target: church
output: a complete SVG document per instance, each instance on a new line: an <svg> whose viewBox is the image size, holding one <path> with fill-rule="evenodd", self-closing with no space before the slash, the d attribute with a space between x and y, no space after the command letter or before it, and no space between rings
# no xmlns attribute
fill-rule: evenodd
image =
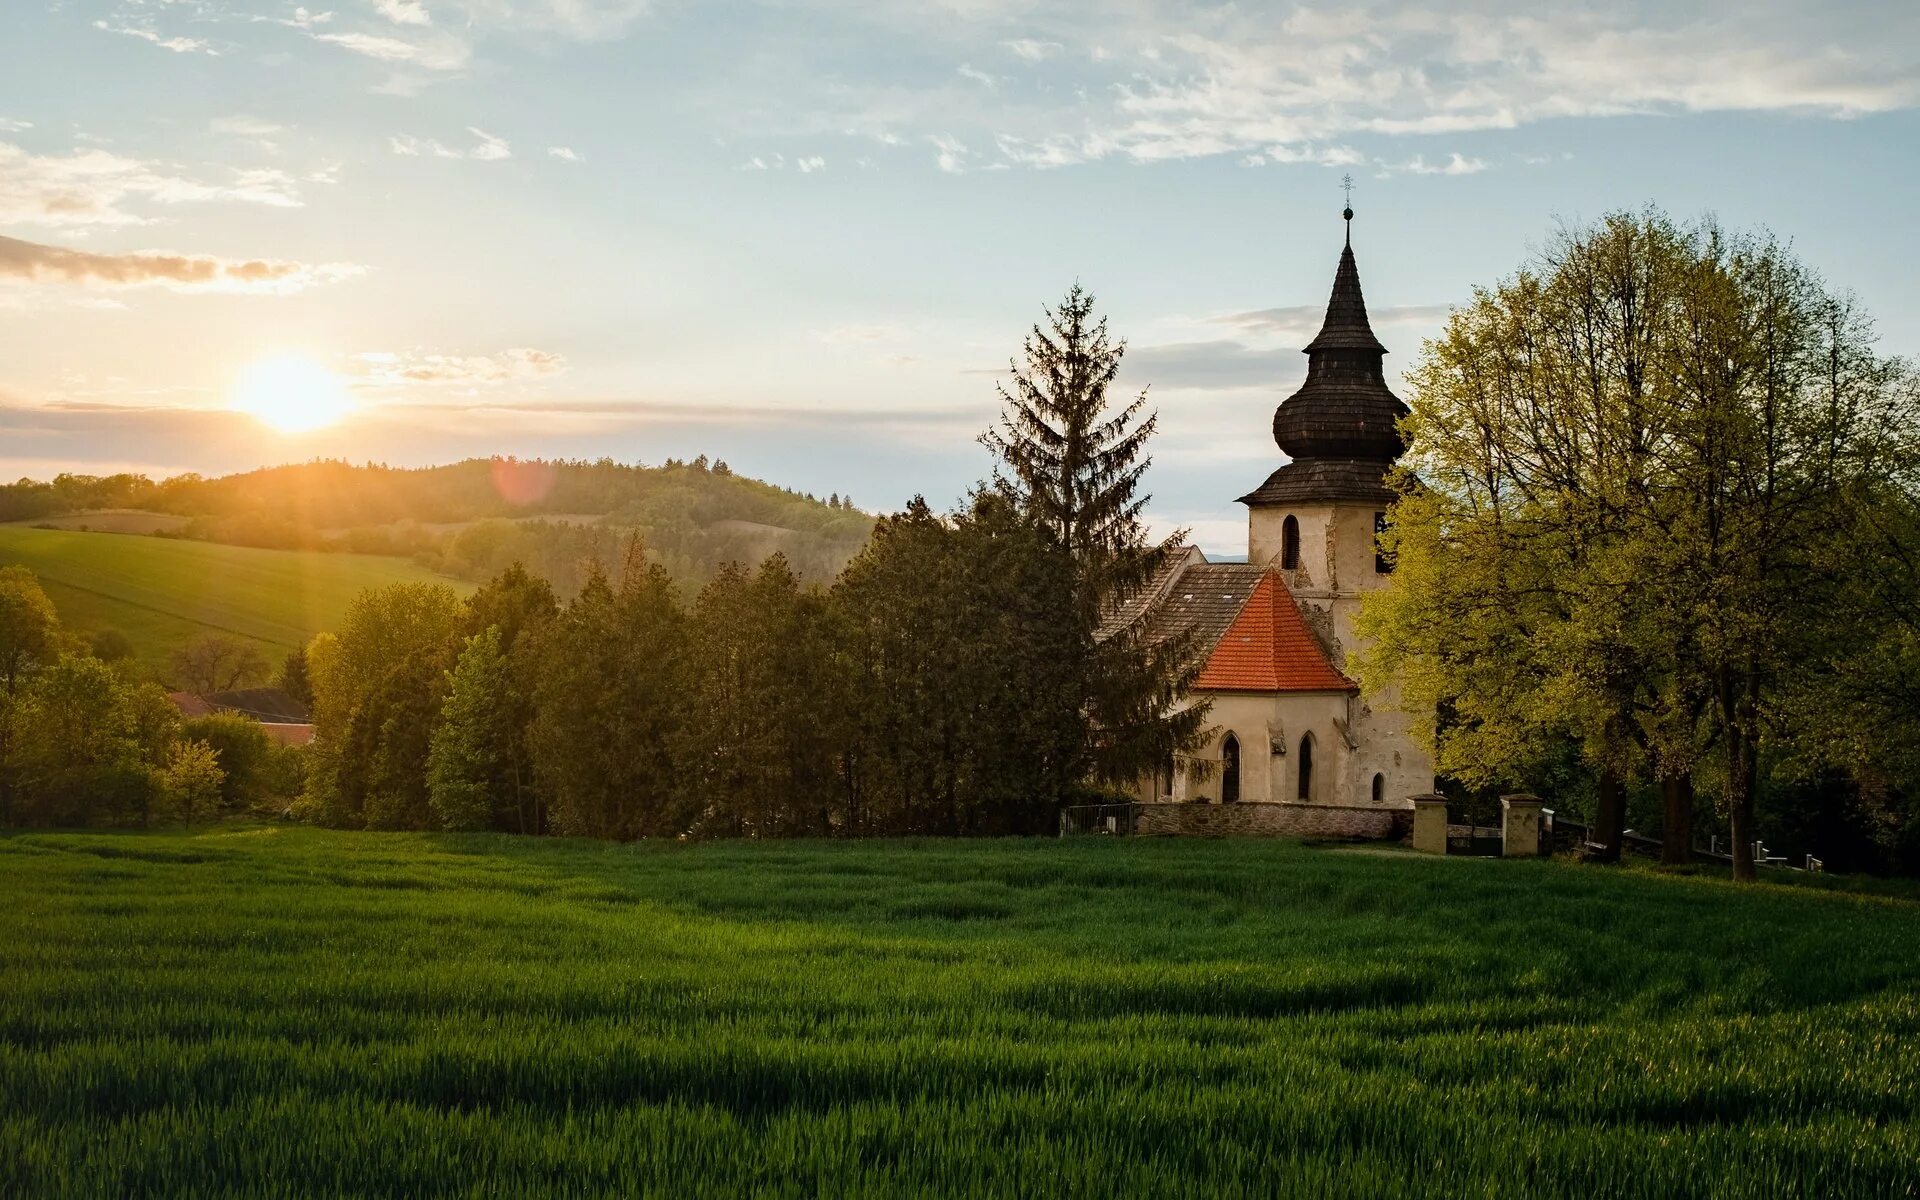
<svg viewBox="0 0 1920 1200"><path fill-rule="evenodd" d="M1139 802L1272 803L1324 806L1406 808L1409 797L1434 791L1431 757L1409 734L1406 717L1387 705L1369 706L1346 668L1356 643L1352 624L1363 594L1388 582L1393 564L1376 547L1393 496L1383 479L1404 448L1396 423L1408 410L1383 377L1386 349L1371 331L1351 241L1352 209L1343 212L1348 230L1322 328L1306 348L1306 382L1275 411L1271 433L1287 461L1238 501L1248 507L1247 561L1214 563L1190 546L1114 622L1147 621L1150 638L1192 634L1205 660L1188 703L1211 701L1209 741L1188 758L1138 785Z"/></svg>

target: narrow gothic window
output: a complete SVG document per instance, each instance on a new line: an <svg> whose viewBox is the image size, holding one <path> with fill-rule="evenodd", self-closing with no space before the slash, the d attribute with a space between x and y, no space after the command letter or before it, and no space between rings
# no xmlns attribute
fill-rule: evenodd
<svg viewBox="0 0 1920 1200"><path fill-rule="evenodd" d="M1174 791L1174 778L1175 764L1173 756L1169 754L1163 760L1159 774L1159 792L1161 797L1171 798Z"/></svg>
<svg viewBox="0 0 1920 1200"><path fill-rule="evenodd" d="M1384 774L1377 774L1373 777L1372 786L1372 804L1377 805L1382 804L1384 799Z"/></svg>
<svg viewBox="0 0 1920 1200"><path fill-rule="evenodd" d="M1393 556L1382 549L1379 540L1385 533L1388 527L1386 512L1376 512L1374 520L1375 546L1375 572L1381 574L1391 573L1394 567Z"/></svg>
<svg viewBox="0 0 1920 1200"><path fill-rule="evenodd" d="M1230 733L1225 738L1222 748L1222 785L1221 794L1223 803L1234 803L1240 800L1240 749L1236 736Z"/></svg>
<svg viewBox="0 0 1920 1200"><path fill-rule="evenodd" d="M1283 569L1297 569L1299 565L1300 547L1299 526L1296 518L1289 514L1283 522L1282 537L1281 564Z"/></svg>
<svg viewBox="0 0 1920 1200"><path fill-rule="evenodd" d="M1310 733L1301 739L1298 756L1297 777L1297 798L1301 801L1307 801L1311 799L1313 765L1312 761L1313 741Z"/></svg>

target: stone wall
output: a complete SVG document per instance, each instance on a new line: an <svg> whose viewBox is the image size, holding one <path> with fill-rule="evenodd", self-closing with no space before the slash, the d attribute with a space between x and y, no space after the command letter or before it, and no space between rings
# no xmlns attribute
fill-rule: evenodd
<svg viewBox="0 0 1920 1200"><path fill-rule="evenodd" d="M1235 804L1157 803L1133 805L1133 832L1140 835L1251 836L1369 840L1393 840L1408 836L1413 815L1410 809L1308 805L1288 803L1244 802Z"/></svg>

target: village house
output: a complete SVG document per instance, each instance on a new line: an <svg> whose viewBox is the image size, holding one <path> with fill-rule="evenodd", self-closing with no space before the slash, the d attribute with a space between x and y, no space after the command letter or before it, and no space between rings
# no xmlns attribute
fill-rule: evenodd
<svg viewBox="0 0 1920 1200"><path fill-rule="evenodd" d="M1114 621L1146 620L1153 637L1190 632L1206 659L1189 702L1211 700L1211 739L1185 763L1175 763L1138 786L1139 802L1266 803L1407 809L1409 797L1434 791L1431 757L1409 734L1407 718L1388 703L1364 701L1346 666L1357 643L1352 625L1363 594L1388 582L1393 564L1377 547L1392 495L1383 478L1404 450L1396 422L1408 409L1384 381L1384 348L1370 328L1352 245L1350 207L1348 228L1323 326L1307 347L1307 380L1274 412L1273 437L1288 460L1239 501L1249 509L1246 562L1213 562L1191 547Z"/></svg>

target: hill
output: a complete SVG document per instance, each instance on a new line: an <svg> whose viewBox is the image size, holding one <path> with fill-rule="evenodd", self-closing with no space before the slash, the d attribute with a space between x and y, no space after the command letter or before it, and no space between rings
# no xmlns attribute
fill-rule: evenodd
<svg viewBox="0 0 1920 1200"><path fill-rule="evenodd" d="M0 526L0 565L20 564L35 572L66 626L84 633L116 628L130 637L142 662L163 667L174 648L214 630L257 642L274 662L318 633L338 624L349 601L361 590L393 582L435 580L469 591L469 585L441 577L409 561L381 556L258 549L156 537Z"/></svg>
<svg viewBox="0 0 1920 1200"><path fill-rule="evenodd" d="M273 826L170 834L0 836L0 899L13 915L0 946L0 1195L68 1195L1075 1195L1835 1197L1909 1195L1920 1154L1920 908L1909 902L1527 861L1444 858L1271 843L1111 839L618 845L486 836L367 835Z"/></svg>
<svg viewBox="0 0 1920 1200"><path fill-rule="evenodd" d="M695 588L729 560L752 564L778 550L803 579L826 583L864 545L874 522L837 493L823 500L742 476L704 457L654 466L601 461L477 459L423 469L328 461L273 467L216 478L185 475L157 482L136 475L76 476L0 486L0 521L129 529L253 547L403 555L446 573L481 580L518 558L566 591L577 585L586 561L617 566L635 536L684 583Z"/></svg>

